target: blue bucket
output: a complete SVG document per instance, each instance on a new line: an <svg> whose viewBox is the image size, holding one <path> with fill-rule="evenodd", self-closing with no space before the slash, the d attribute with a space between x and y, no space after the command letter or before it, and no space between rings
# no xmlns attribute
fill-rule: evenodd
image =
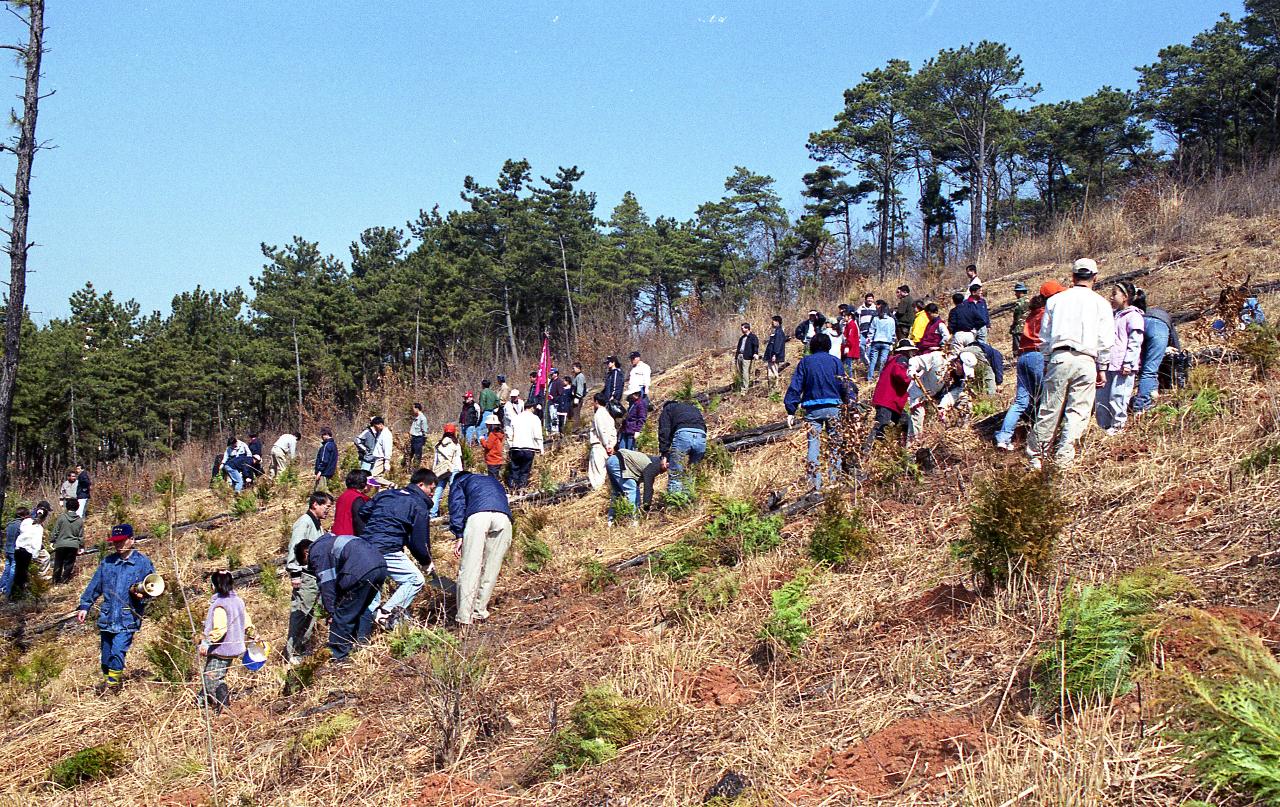
<svg viewBox="0 0 1280 807"><path fill-rule="evenodd" d="M251 643L246 646L246 650L242 657L242 662L245 667L252 671L260 670L266 663L270 653L270 647L268 643L264 641Z"/></svg>

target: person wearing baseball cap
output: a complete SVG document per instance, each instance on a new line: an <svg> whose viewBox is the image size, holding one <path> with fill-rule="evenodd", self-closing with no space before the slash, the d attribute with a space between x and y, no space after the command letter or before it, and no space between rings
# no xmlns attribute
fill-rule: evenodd
<svg viewBox="0 0 1280 807"><path fill-rule="evenodd" d="M1018 355L1020 351L1020 339L1030 304L1030 298L1027 297L1029 290L1025 283L1017 282L1013 288L1015 298L1009 333L1011 338L1013 351L1012 355Z"/></svg>
<svg viewBox="0 0 1280 807"><path fill-rule="evenodd" d="M995 437L995 443L998 448L1008 451L1015 450L1012 441L1014 430L1024 414L1030 412L1033 420L1044 377L1044 357L1040 350L1041 341L1040 336L1045 304L1048 299L1065 290L1064 286L1056 280L1050 280L1041 285L1039 293L1029 300L1028 312L1021 332L1017 336L1016 390L1014 398Z"/></svg>
<svg viewBox="0 0 1280 807"><path fill-rule="evenodd" d="M1115 339L1114 319L1111 304L1092 290L1098 274L1097 263L1088 257L1075 260L1072 268L1073 286L1052 296L1046 302L1039 335L1045 364L1044 382L1033 428L1028 438L1027 451L1033 468L1039 470L1051 444L1055 446L1054 463L1060 468L1071 467L1076 457L1076 444L1088 427L1098 387L1105 383L1105 371Z"/></svg>
<svg viewBox="0 0 1280 807"><path fill-rule="evenodd" d="M103 559L81 597L76 612L78 622L83 624L96 601L102 600L96 625L100 634L102 680L97 689L99 693L118 694L122 686L125 657L139 628L148 598L142 590L141 584L147 576L155 572L152 562L144 555L134 549L133 527L126 523L113 526L108 539L114 552Z"/></svg>
<svg viewBox="0 0 1280 807"><path fill-rule="evenodd" d="M483 405L477 402L472 391L468 390L465 394L459 416L458 423L468 444L474 444L478 438L478 433L482 422L487 413ZM486 388L482 392L482 400L486 392L490 396L496 397L492 390ZM493 408L497 409L496 402Z"/></svg>

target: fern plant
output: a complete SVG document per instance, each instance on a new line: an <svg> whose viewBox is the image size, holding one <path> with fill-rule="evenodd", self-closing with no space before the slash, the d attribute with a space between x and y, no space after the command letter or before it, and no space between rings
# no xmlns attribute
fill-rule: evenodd
<svg viewBox="0 0 1280 807"><path fill-rule="evenodd" d="M1040 651L1033 663L1032 690L1041 704L1051 708L1064 701L1081 704L1125 694L1133 687L1130 677L1133 666L1148 652L1148 629L1152 627L1150 616L1154 605L1182 593L1193 593L1194 589L1185 578L1154 567L1137 570L1109 584L1085 587L1068 595L1062 604L1057 637Z"/></svg>

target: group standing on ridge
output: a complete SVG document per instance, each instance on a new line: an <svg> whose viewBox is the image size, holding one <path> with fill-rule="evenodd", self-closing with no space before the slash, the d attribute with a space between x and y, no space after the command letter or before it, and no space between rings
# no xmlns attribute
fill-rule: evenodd
<svg viewBox="0 0 1280 807"><path fill-rule="evenodd" d="M686 397L654 400L651 366L634 350L625 364L616 354L604 359L599 390L591 393L583 366L575 361L566 375L543 363L524 394L499 374L464 392L458 417L433 433L423 404L415 401L407 413L407 440L398 447L387 415L373 414L343 450L331 427L320 428L305 508L293 523L282 561L292 590L283 658L294 665L312 653L319 614L325 614L330 661L341 665L378 630L391 630L412 616L419 594L428 586L452 608L452 620L464 634L488 619L494 587L512 540L511 494L527 493L546 451L582 440L587 486L607 490L609 525L636 525L653 504L658 477L666 473L666 501L694 495L695 469L708 452L708 428L701 404ZM1021 426L1030 467L1070 467L1092 419L1109 438L1150 409L1182 346L1172 316L1127 279L1100 286L1098 264L1084 257L1073 263L1068 282L1013 283L1006 353L992 343L992 317L976 264L967 267L962 287L945 306L898 285L892 303L867 291L858 304L839 303L831 320L814 308L792 329L776 314L763 334L743 320L732 352L733 390L751 396L761 364L768 396L782 404L789 428L802 419L806 431L805 484L819 491L856 468L892 428L906 445L920 437L930 416L949 426L968 422L975 398L997 392L1012 361L1013 397L994 431L995 447L1012 452ZM0 594L20 600L37 573L58 586L74 580L76 559L83 551L92 480L79 464L65 474L56 502L18 508L6 527ZM83 623L97 606L102 692L119 692L131 644L154 588L155 568L137 548L131 524L117 524L74 614ZM231 703L225 672L260 641L230 572L216 571L208 578L212 600L197 642L203 665L198 702L218 711ZM229 436L212 469L237 494L264 477L278 479L298 463L300 432L285 432L265 451L261 435ZM440 574L432 558L432 524L447 530L458 565L456 582ZM1243 298L1239 326L1264 321L1257 299L1241 288ZM779 388L792 340L800 353L784 390ZM847 445L849 421L862 421L865 437L860 445ZM861 403L858 383L871 385L869 401ZM391 477L407 472L407 483L397 488Z"/></svg>

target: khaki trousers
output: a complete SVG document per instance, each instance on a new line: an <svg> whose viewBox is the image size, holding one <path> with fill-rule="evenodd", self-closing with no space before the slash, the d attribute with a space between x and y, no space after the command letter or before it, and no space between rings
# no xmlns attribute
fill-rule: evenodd
<svg viewBox="0 0 1280 807"><path fill-rule="evenodd" d="M512 539L512 526L507 514L495 512L480 512L469 517L464 528L462 552L457 583L458 599L457 622L463 625L488 618L487 605Z"/></svg>
<svg viewBox="0 0 1280 807"><path fill-rule="evenodd" d="M607 452L603 445L597 443L590 446L588 470L588 478L592 489L598 489L604 485L607 478L606 462L608 458Z"/></svg>
<svg viewBox="0 0 1280 807"><path fill-rule="evenodd" d="M749 359L739 358L737 361L738 371L740 375L740 390L744 392L749 391L751 384L751 372L754 359Z"/></svg>
<svg viewBox="0 0 1280 807"><path fill-rule="evenodd" d="M1027 454L1033 457L1045 458L1050 445L1055 445L1054 463L1063 468L1069 467L1075 460L1077 443L1088 427L1096 396L1096 363L1093 357L1071 350L1059 350L1050 355L1045 369L1044 383L1033 429L1028 435ZM1057 435L1056 446L1053 439L1056 431Z"/></svg>

